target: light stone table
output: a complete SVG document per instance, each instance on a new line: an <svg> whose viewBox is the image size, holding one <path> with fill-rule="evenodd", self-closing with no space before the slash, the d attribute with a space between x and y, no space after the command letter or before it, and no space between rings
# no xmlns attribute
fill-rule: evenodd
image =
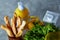
<svg viewBox="0 0 60 40"><path fill-rule="evenodd" d="M41 21L43 19L44 15L48 9L49 10L55 12L56 12L60 13L60 0L0 0L0 25L3 24L5 24L3 19L5 15L6 17L6 15L9 16L11 18L13 15L14 11L17 6L17 2L20 1L22 1L27 8L28 8L30 15L32 15L40 17ZM8 38L6 32L1 29L0 30L0 40L8 40Z"/></svg>

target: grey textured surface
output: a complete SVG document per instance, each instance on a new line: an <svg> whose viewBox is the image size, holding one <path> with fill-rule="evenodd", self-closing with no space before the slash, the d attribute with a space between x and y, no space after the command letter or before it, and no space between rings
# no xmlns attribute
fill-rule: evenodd
<svg viewBox="0 0 60 40"><path fill-rule="evenodd" d="M47 10L48 10L60 13L60 0L21 0L28 9L29 9L30 15L34 15L40 17L41 21L43 17ZM7 15L11 18L13 15L13 13L16 7L17 7L17 2L20 0L0 0L0 25L3 24L4 24L4 22L3 17ZM8 40L8 38L6 32L0 29L0 40Z"/></svg>

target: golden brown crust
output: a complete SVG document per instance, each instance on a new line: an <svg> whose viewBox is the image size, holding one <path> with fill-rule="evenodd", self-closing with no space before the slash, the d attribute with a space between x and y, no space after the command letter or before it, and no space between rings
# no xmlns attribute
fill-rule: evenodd
<svg viewBox="0 0 60 40"><path fill-rule="evenodd" d="M20 30L23 30L26 24L25 20L24 22L23 20L22 23L18 29L18 32L20 32Z"/></svg>
<svg viewBox="0 0 60 40"><path fill-rule="evenodd" d="M1 28L7 32L8 36L13 37L14 37L13 32L12 34L11 30L9 30L6 26L2 25L1 24Z"/></svg>
<svg viewBox="0 0 60 40"><path fill-rule="evenodd" d="M23 32L23 31L20 30L16 35L15 38L16 36L16 38L21 36Z"/></svg>
<svg viewBox="0 0 60 40"><path fill-rule="evenodd" d="M16 17L17 17L16 13L15 12L13 16Z"/></svg>
<svg viewBox="0 0 60 40"><path fill-rule="evenodd" d="M12 29L10 25L10 23L7 15L6 17L5 15L4 20L6 24L6 26L10 31L11 29L12 34L13 33Z"/></svg>
<svg viewBox="0 0 60 40"><path fill-rule="evenodd" d="M11 20L11 27L14 34L16 35L17 33L15 22L15 19L13 17Z"/></svg>
<svg viewBox="0 0 60 40"><path fill-rule="evenodd" d="M11 26L8 19L8 16L6 16L5 15L4 20L6 24L6 26L2 25L1 24L1 28L7 32L8 36L13 37L20 37L22 35L24 27L25 27L26 23L25 21L22 21L20 17L16 17L16 15L14 15L12 19L11 17Z"/></svg>
<svg viewBox="0 0 60 40"><path fill-rule="evenodd" d="M17 17L17 28L19 28L21 26L22 22L21 18L19 17Z"/></svg>

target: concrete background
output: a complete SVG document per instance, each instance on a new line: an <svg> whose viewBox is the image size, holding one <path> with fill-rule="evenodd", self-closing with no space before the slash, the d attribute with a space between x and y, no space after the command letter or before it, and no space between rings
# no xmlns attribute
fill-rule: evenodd
<svg viewBox="0 0 60 40"><path fill-rule="evenodd" d="M30 15L32 15L40 17L41 21L43 18L43 17L47 10L50 10L51 11L60 13L60 0L0 0L0 25L3 24L5 24L3 18L3 17L7 15L7 17L8 15L10 19L13 15L14 11L17 6L17 2L20 1L22 1L27 8L29 9ZM1 29L0 30L0 40L8 40L8 38L6 32Z"/></svg>

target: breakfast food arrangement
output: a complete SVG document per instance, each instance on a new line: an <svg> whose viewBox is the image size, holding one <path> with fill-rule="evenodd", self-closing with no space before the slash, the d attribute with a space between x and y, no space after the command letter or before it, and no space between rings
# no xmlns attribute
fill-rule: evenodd
<svg viewBox="0 0 60 40"><path fill-rule="evenodd" d="M4 32L5 30L8 36L9 40L60 40L60 31L54 24L50 23L45 23L38 18L40 17L34 16L30 16L29 13L28 9L24 6L22 2L18 2L18 6L14 12L13 16L10 20L8 16L5 16L4 19L6 25L1 25L1 27L0 28L4 30ZM58 34L58 38L57 36Z"/></svg>

